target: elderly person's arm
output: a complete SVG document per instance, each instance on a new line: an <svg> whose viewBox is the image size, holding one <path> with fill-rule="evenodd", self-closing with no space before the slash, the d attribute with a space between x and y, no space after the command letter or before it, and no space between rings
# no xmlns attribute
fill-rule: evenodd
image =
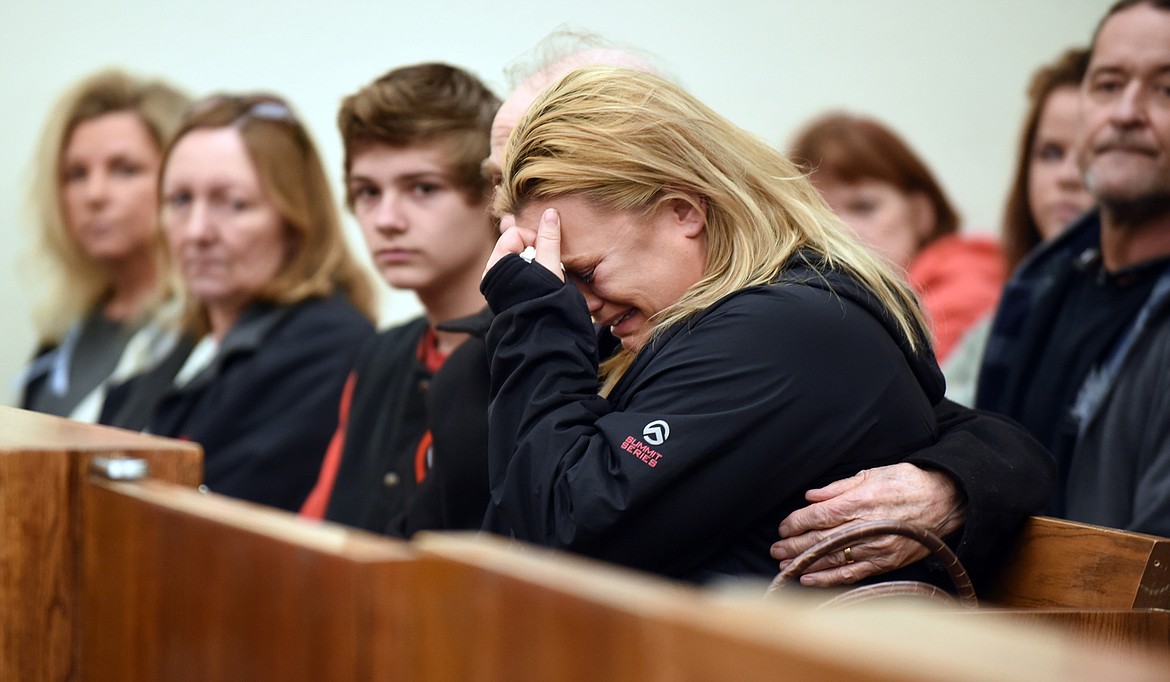
<svg viewBox="0 0 1170 682"><path fill-rule="evenodd" d="M945 399L935 407L941 435L939 442L911 454L900 464L868 470L805 494L811 504L786 517L779 529L782 540L773 545L772 556L784 564L819 540L854 523L867 520L896 519L920 525L947 539L977 581L990 578L1024 518L1042 509L1055 487L1055 469L1051 456L1034 438L1013 422L990 413L970 410ZM927 552L911 540L888 535L851 548L853 564L843 564L839 553L825 558L801 579L804 584L820 586L846 584L904 566L923 557Z"/></svg>

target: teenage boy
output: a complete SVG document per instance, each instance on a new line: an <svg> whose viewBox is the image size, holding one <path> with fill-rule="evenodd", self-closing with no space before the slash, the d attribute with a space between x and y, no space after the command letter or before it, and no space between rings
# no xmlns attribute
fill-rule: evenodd
<svg viewBox="0 0 1170 682"><path fill-rule="evenodd" d="M345 149L346 200L359 225L374 265L388 285L414 291L424 309L423 316L377 335L363 350L350 377L340 405L340 424L327 454L317 483L301 514L405 538L422 529L480 528L488 498L486 426L489 375L482 333L489 319L479 287L480 274L498 235L490 212L491 184L480 174L480 162L488 153L491 122L500 102L485 85L466 71L443 64L429 63L394 69L344 100L337 119ZM458 329L441 325L458 319Z"/></svg>

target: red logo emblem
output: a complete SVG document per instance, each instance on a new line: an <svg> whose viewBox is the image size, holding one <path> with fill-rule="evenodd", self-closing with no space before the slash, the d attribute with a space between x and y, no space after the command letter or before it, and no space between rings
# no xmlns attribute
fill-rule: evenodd
<svg viewBox="0 0 1170 682"><path fill-rule="evenodd" d="M621 445L621 449L628 452L647 465L651 467L655 467L662 454L632 436L628 436Z"/></svg>

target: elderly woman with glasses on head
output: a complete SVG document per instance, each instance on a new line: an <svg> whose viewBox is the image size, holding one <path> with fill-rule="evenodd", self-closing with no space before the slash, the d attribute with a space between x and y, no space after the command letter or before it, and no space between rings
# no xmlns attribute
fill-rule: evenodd
<svg viewBox="0 0 1170 682"><path fill-rule="evenodd" d="M113 391L102 421L197 442L205 449L205 483L212 491L288 509L297 509L310 489L337 421L336 406L358 350L372 334L372 287L346 249L337 211L317 153L306 131L281 99L263 95L246 97L215 97L194 106L164 154L159 191L163 234L186 300L182 325L188 341L154 370Z"/></svg>

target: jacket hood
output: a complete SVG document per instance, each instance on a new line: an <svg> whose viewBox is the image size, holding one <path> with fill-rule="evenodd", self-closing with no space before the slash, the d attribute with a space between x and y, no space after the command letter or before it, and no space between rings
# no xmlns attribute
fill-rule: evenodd
<svg viewBox="0 0 1170 682"><path fill-rule="evenodd" d="M931 403L935 404L942 399L945 391L945 380L936 360L926 331L920 328L918 349L914 350L906 336L893 318L889 315L870 290L852 275L827 267L817 256L806 253L798 253L791 258L775 282L800 284L824 290L859 305L879 321L897 345Z"/></svg>

